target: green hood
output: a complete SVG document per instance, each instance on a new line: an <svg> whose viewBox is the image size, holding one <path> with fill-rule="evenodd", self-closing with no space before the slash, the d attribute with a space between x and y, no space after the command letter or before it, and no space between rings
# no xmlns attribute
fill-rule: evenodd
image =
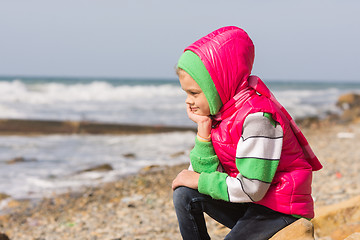
<svg viewBox="0 0 360 240"><path fill-rule="evenodd" d="M186 72L193 78L200 87L204 93L207 100L209 104L210 112L211 115L214 115L218 113L220 108L221 108L222 104L220 97L212 80L210 75L205 66L198 55L196 55L193 51L188 50L183 53L178 62L177 67L184 70Z"/></svg>

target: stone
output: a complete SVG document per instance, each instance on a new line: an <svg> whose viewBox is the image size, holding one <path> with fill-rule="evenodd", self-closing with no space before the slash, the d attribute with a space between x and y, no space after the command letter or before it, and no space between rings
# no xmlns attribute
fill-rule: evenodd
<svg viewBox="0 0 360 240"><path fill-rule="evenodd" d="M356 108L344 110L340 118L341 121L346 122L356 122L360 116L360 107L359 107L357 108Z"/></svg>
<svg viewBox="0 0 360 240"><path fill-rule="evenodd" d="M350 109L356 107L360 107L360 94L352 93L349 93L342 95L339 97L337 102L336 105L340 107L340 108L344 110L346 109Z"/></svg>
<svg viewBox="0 0 360 240"><path fill-rule="evenodd" d="M342 228L346 228L346 226L360 222L360 196L358 196L345 201L327 206L322 207L318 209L315 209L315 218L311 221L314 225L316 235L320 237L329 236L333 234L338 230Z"/></svg>
<svg viewBox="0 0 360 240"><path fill-rule="evenodd" d="M0 233L0 240L10 240L8 236L6 234L2 233Z"/></svg>
<svg viewBox="0 0 360 240"><path fill-rule="evenodd" d="M351 235L344 239L345 240L360 240L360 232L358 232L351 234Z"/></svg>
<svg viewBox="0 0 360 240"><path fill-rule="evenodd" d="M21 163L30 162L34 162L37 160L35 159L27 159L23 157L17 157L12 159L11 159L7 161L6 160L6 164L12 164Z"/></svg>
<svg viewBox="0 0 360 240"><path fill-rule="evenodd" d="M0 201L6 199L10 197L10 196L4 193L0 193Z"/></svg>
<svg viewBox="0 0 360 240"><path fill-rule="evenodd" d="M350 122L356 122L360 121L360 94L350 93L340 96L336 104L343 112L339 119L340 121L345 123Z"/></svg>
<svg viewBox="0 0 360 240"><path fill-rule="evenodd" d="M342 240L344 239L353 233L358 232L360 232L360 223L351 223L353 224L348 224L340 226L339 228L332 233L331 238L334 240ZM359 237L358 239L360 239Z"/></svg>
<svg viewBox="0 0 360 240"><path fill-rule="evenodd" d="M179 151L181 152L177 152L170 155L171 158L176 158L181 156L185 154L185 152L183 151Z"/></svg>
<svg viewBox="0 0 360 240"><path fill-rule="evenodd" d="M315 128L319 127L320 121L320 119L316 116L311 116L309 117L304 118L300 119L297 119L296 122L301 128Z"/></svg>
<svg viewBox="0 0 360 240"><path fill-rule="evenodd" d="M144 167L139 171L141 172L145 172L152 171L156 169L160 168L160 165L149 165Z"/></svg>
<svg viewBox="0 0 360 240"><path fill-rule="evenodd" d="M98 165L84 170L77 172L80 173L88 172L97 171L109 171L113 170L113 167L109 164L100 164L102 165Z"/></svg>
<svg viewBox="0 0 360 240"><path fill-rule="evenodd" d="M314 240L314 229L313 224L309 221L305 219L301 218L288 226L281 230L272 237L271 236L270 240L290 240L288 239L295 240Z"/></svg>
<svg viewBox="0 0 360 240"><path fill-rule="evenodd" d="M133 153L126 153L128 154L124 154L122 155L126 158L133 159L137 156Z"/></svg>

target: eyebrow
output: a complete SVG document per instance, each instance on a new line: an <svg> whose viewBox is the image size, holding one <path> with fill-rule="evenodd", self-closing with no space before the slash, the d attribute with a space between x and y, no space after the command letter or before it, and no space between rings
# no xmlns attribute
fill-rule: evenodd
<svg viewBox="0 0 360 240"><path fill-rule="evenodd" d="M201 89L191 88L186 90L184 89L183 88L184 91L189 92L201 92Z"/></svg>

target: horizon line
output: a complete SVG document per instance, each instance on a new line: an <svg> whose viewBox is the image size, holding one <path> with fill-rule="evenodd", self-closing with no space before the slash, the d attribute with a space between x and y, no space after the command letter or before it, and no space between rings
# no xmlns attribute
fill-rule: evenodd
<svg viewBox="0 0 360 240"><path fill-rule="evenodd" d="M42 79L52 79L57 80L64 79L80 79L84 80L89 79L95 80L93 79L116 80L129 80L140 81L138 80L147 81L178 81L177 77L169 78L171 77L137 77L131 76L133 77L125 76L88 76L82 75L84 76L58 75L25 75L21 74L17 75L7 74L0 74L0 80L4 80L6 78L16 78L33 79L37 78ZM336 83L360 83L360 79L354 80L356 79L341 79L343 80L337 79L298 79L294 78L290 79L281 78L277 79L273 78L262 78L266 82L320 82L318 83L324 82L329 83L327 82Z"/></svg>

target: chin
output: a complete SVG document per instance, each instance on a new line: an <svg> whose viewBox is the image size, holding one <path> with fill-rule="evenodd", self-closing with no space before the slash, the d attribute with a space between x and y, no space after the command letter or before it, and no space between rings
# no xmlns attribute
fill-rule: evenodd
<svg viewBox="0 0 360 240"><path fill-rule="evenodd" d="M199 111L195 112L193 112L197 115L203 116L207 116L209 115L202 112L197 112Z"/></svg>

